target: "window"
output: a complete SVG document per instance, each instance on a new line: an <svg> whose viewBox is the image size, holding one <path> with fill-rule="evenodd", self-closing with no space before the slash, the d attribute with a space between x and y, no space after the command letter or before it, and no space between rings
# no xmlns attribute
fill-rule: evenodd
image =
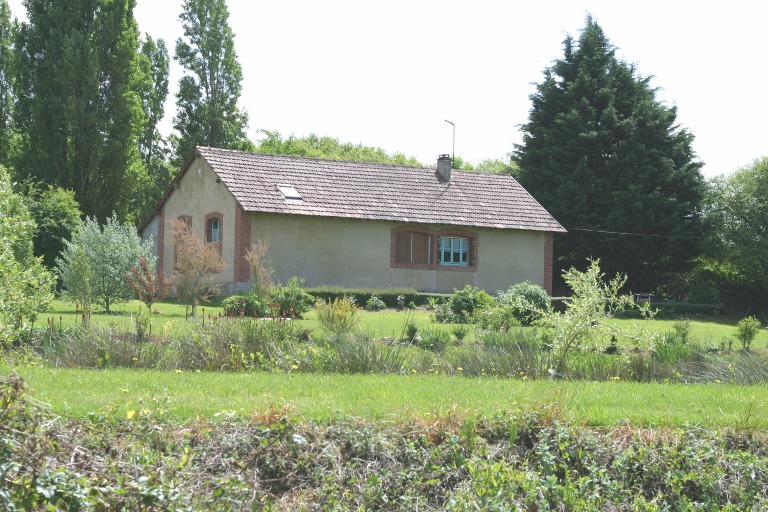
<svg viewBox="0 0 768 512"><path fill-rule="evenodd" d="M206 215L205 220L205 242L215 244L221 252L223 236L223 215L217 212L213 212Z"/></svg>
<svg viewBox="0 0 768 512"><path fill-rule="evenodd" d="M214 219L210 219L210 237L209 242L220 242L220 219L216 218L212 218Z"/></svg>
<svg viewBox="0 0 768 512"><path fill-rule="evenodd" d="M390 267L396 268L423 270L459 271L474 272L478 271L478 235L472 231L454 227L436 230L420 226L409 227L405 226L392 229L390 256Z"/></svg>
<svg viewBox="0 0 768 512"><path fill-rule="evenodd" d="M470 242L468 238L458 237L441 237L440 242L440 265L450 265L469 266L469 258Z"/></svg>
<svg viewBox="0 0 768 512"><path fill-rule="evenodd" d="M396 249L396 262L403 264L430 264L432 261L431 236L426 234L413 232L403 232L397 234Z"/></svg>
<svg viewBox="0 0 768 512"><path fill-rule="evenodd" d="M299 193L294 186L287 184L278 184L277 186L278 190L282 193L285 199L298 200L303 200L302 196Z"/></svg>

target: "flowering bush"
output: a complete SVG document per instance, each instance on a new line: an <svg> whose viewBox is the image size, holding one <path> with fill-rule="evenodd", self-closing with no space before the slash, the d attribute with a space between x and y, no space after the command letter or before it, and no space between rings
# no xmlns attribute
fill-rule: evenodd
<svg viewBox="0 0 768 512"><path fill-rule="evenodd" d="M255 293L248 293L231 296L223 300L221 304L224 311L224 316L229 317L240 317L245 316L250 318L257 317L265 317L269 315L269 302L261 298Z"/></svg>
<svg viewBox="0 0 768 512"><path fill-rule="evenodd" d="M304 280L295 276L288 280L286 285L279 285L272 288L272 292L270 296L272 308L277 310L275 314L284 317L300 317L311 309L314 299L311 295L304 290Z"/></svg>

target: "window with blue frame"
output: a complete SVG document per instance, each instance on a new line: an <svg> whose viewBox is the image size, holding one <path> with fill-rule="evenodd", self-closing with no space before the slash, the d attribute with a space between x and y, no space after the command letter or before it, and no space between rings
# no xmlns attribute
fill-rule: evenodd
<svg viewBox="0 0 768 512"><path fill-rule="evenodd" d="M440 237L440 264L443 265L469 266L470 239L461 237Z"/></svg>

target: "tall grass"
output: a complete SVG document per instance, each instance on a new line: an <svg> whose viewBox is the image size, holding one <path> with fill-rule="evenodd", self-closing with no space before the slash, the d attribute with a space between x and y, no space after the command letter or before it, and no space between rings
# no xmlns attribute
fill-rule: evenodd
<svg viewBox="0 0 768 512"><path fill-rule="evenodd" d="M334 373L402 373L407 371L407 361L404 344L387 344L375 341L372 337L364 334L353 335L343 334L333 334L324 339L324 344L327 350L321 355L317 370Z"/></svg>
<svg viewBox="0 0 768 512"><path fill-rule="evenodd" d="M440 373L470 376L496 376L525 379L618 380L676 382L768 383L768 361L762 352L743 350L734 352L705 349L683 329L672 330L657 338L652 351L615 349L615 353L583 350L570 353L564 374L552 375L555 364L552 352L536 329L517 328L506 331L476 331L474 344L452 340L450 331L443 328L424 328L414 343L404 339L383 341L358 329L348 332L346 327L313 338L304 323L288 320L222 319L188 322L183 329L168 329L141 340L132 332L127 332L114 325L60 326L34 331L28 348L47 366L90 368L137 368L163 370L191 370L237 372L270 371L348 373Z"/></svg>

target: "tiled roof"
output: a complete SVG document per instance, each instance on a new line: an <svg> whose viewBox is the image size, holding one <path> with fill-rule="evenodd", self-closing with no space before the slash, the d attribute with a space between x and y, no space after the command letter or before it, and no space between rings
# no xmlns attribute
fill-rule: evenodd
<svg viewBox="0 0 768 512"><path fill-rule="evenodd" d="M565 232L564 228L526 191L510 176L452 170L450 182L438 181L435 169L372 163L351 162L197 147L198 154L209 164L245 211L420 223L558 232ZM292 185L301 196L302 200L286 199L277 186Z"/></svg>

